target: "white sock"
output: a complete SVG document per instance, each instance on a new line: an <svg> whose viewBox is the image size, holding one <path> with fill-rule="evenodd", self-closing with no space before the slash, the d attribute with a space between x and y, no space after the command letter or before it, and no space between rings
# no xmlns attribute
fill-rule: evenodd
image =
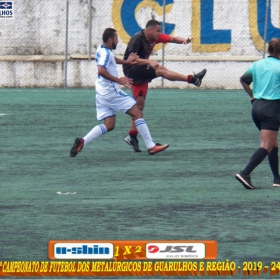
<svg viewBox="0 0 280 280"><path fill-rule="evenodd" d="M84 138L83 136L84 142L84 146L88 143L106 133L107 133L107 130L104 124L102 124L95 126Z"/></svg>
<svg viewBox="0 0 280 280"><path fill-rule="evenodd" d="M154 147L155 145L155 144L152 139L148 126L147 126L145 121L144 118L140 118L140 119L135 120L135 124L137 129L139 133L142 137L146 145L147 149L150 149Z"/></svg>

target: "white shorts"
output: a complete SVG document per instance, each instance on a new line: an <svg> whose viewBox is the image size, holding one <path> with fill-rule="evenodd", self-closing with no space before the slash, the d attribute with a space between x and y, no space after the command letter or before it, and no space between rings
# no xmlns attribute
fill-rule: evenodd
<svg viewBox="0 0 280 280"><path fill-rule="evenodd" d="M103 95L99 94L96 90L96 106L97 120L99 121L104 119L108 117L115 116L117 111L119 111L123 113L125 113L135 105L136 103L135 99L131 96L119 89L118 92L114 90L107 94Z"/></svg>

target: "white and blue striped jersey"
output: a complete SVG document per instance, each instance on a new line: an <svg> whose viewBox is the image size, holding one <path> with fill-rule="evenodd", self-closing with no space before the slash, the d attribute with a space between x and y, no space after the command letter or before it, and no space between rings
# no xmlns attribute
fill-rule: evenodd
<svg viewBox="0 0 280 280"><path fill-rule="evenodd" d="M102 66L112 75L116 77L118 77L117 67L115 59L112 51L106 47L102 46L97 47L96 56L96 62L97 66ZM113 91L119 90L119 85L117 82L113 82L109 80L102 77L99 74L95 84L97 92L102 95L105 95Z"/></svg>

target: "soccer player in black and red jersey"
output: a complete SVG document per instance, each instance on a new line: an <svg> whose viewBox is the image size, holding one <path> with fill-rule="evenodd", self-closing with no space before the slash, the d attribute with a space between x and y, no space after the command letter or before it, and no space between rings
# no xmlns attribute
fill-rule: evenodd
<svg viewBox="0 0 280 280"><path fill-rule="evenodd" d="M161 77L173 81L184 81L193 84L198 87L200 86L203 78L206 73L206 69L204 69L199 73L192 75L185 75L169 70L165 67L159 65L158 62L149 59L155 45L159 43L167 43L186 44L190 43L192 39L188 38L174 37L161 33L161 24L156 20L149 20L146 25L145 29L140 31L131 37L124 55L124 60L126 60L131 52L136 53L139 57L136 64L132 65L123 65L123 71L125 75L133 80L132 90L133 96L136 99L138 108L143 111L148 88L148 83L152 81L154 78ZM129 134L124 140L137 152L141 152L138 143L137 135L138 133L133 121L132 120Z"/></svg>

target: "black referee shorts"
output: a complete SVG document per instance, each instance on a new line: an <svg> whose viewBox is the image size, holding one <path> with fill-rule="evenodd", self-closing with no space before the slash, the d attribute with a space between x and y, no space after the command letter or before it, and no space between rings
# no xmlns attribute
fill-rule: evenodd
<svg viewBox="0 0 280 280"><path fill-rule="evenodd" d="M259 99L261 100L256 100L253 105L252 112L252 118L255 124L259 130L264 130L279 131L280 123L280 100L271 100Z"/></svg>
<svg viewBox="0 0 280 280"><path fill-rule="evenodd" d="M129 77L129 78L133 79L133 83L135 84L148 83L152 81L156 76L155 69L148 65L132 65L134 66L126 67L124 68L124 72L125 76Z"/></svg>

